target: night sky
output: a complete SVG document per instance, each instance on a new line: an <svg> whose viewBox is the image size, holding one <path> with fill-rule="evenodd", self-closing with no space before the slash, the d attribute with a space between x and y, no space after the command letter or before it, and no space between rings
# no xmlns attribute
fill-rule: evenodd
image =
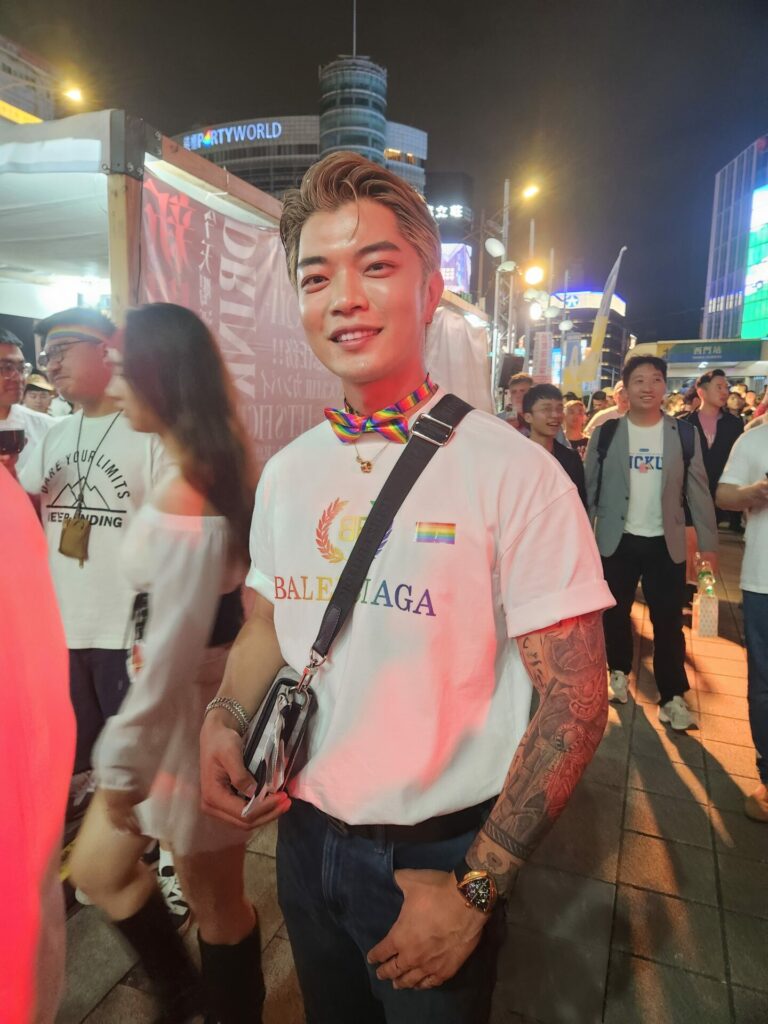
<svg viewBox="0 0 768 1024"><path fill-rule="evenodd" d="M429 131L429 171L465 171L475 179L475 209L496 215L502 204L503 177L509 176L516 187L535 177L544 187L535 212L541 251L555 246L558 286L565 264L583 268L575 285L601 287L620 246L628 245L618 291L628 300L629 325L642 339L698 337L705 282L715 172L768 128L768 0L464 0L391 0L387 3L358 0L358 51L388 67L388 117ZM0 13L0 31L54 62L88 90L90 108L118 107L143 117L169 135L194 125L263 116L317 113L317 66L351 50L351 0L304 0L187 2L90 0L28 0ZM513 212L511 256L527 251L527 211Z"/></svg>

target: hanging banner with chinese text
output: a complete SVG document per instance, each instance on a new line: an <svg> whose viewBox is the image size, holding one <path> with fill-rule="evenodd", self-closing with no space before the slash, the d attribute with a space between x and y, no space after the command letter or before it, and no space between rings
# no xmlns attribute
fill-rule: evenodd
<svg viewBox="0 0 768 1024"><path fill-rule="evenodd" d="M216 338L238 394L242 418L255 446L255 457L259 465L301 433L323 420L323 407L340 403L340 383L320 364L307 345L300 321L296 296L289 282L278 231L229 217L169 185L146 169L142 197L141 256L139 291L140 302L173 302L192 310L204 320Z"/></svg>

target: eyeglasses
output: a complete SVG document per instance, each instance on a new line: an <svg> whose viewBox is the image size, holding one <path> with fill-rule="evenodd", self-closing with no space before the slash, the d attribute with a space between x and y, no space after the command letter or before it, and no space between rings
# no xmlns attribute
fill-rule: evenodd
<svg viewBox="0 0 768 1024"><path fill-rule="evenodd" d="M14 376L22 378L26 378L32 370L31 364L24 362L18 362L10 360L0 360L0 376L4 379L9 379Z"/></svg>
<svg viewBox="0 0 768 1024"><path fill-rule="evenodd" d="M38 366L42 369L46 369L54 362L63 360L68 350L73 346L85 343L98 343L94 338L94 342L84 339L78 339L72 341L56 344L49 347L40 352L37 360Z"/></svg>

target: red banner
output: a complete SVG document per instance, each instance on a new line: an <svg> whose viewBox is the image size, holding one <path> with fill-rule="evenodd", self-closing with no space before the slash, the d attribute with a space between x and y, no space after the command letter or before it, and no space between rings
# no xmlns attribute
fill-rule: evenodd
<svg viewBox="0 0 768 1024"><path fill-rule="evenodd" d="M216 337L238 393L242 418L255 444L256 459L260 465L293 438L322 420L324 406L340 402L340 384L315 358L305 340L300 321L296 296L289 282L278 232L229 217L207 206L159 179L147 168L143 191L139 298L141 302L167 301L183 305L198 314L209 326Z"/></svg>

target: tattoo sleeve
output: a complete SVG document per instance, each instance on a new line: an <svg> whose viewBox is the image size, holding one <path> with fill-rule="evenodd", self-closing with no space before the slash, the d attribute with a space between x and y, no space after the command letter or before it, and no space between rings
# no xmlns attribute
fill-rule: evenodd
<svg viewBox="0 0 768 1024"><path fill-rule="evenodd" d="M593 612L517 639L521 656L540 698L539 706L521 740L511 764L501 794L466 857L471 867L490 872L503 893L520 867L563 810L602 737L607 717L606 666L601 612Z"/></svg>

